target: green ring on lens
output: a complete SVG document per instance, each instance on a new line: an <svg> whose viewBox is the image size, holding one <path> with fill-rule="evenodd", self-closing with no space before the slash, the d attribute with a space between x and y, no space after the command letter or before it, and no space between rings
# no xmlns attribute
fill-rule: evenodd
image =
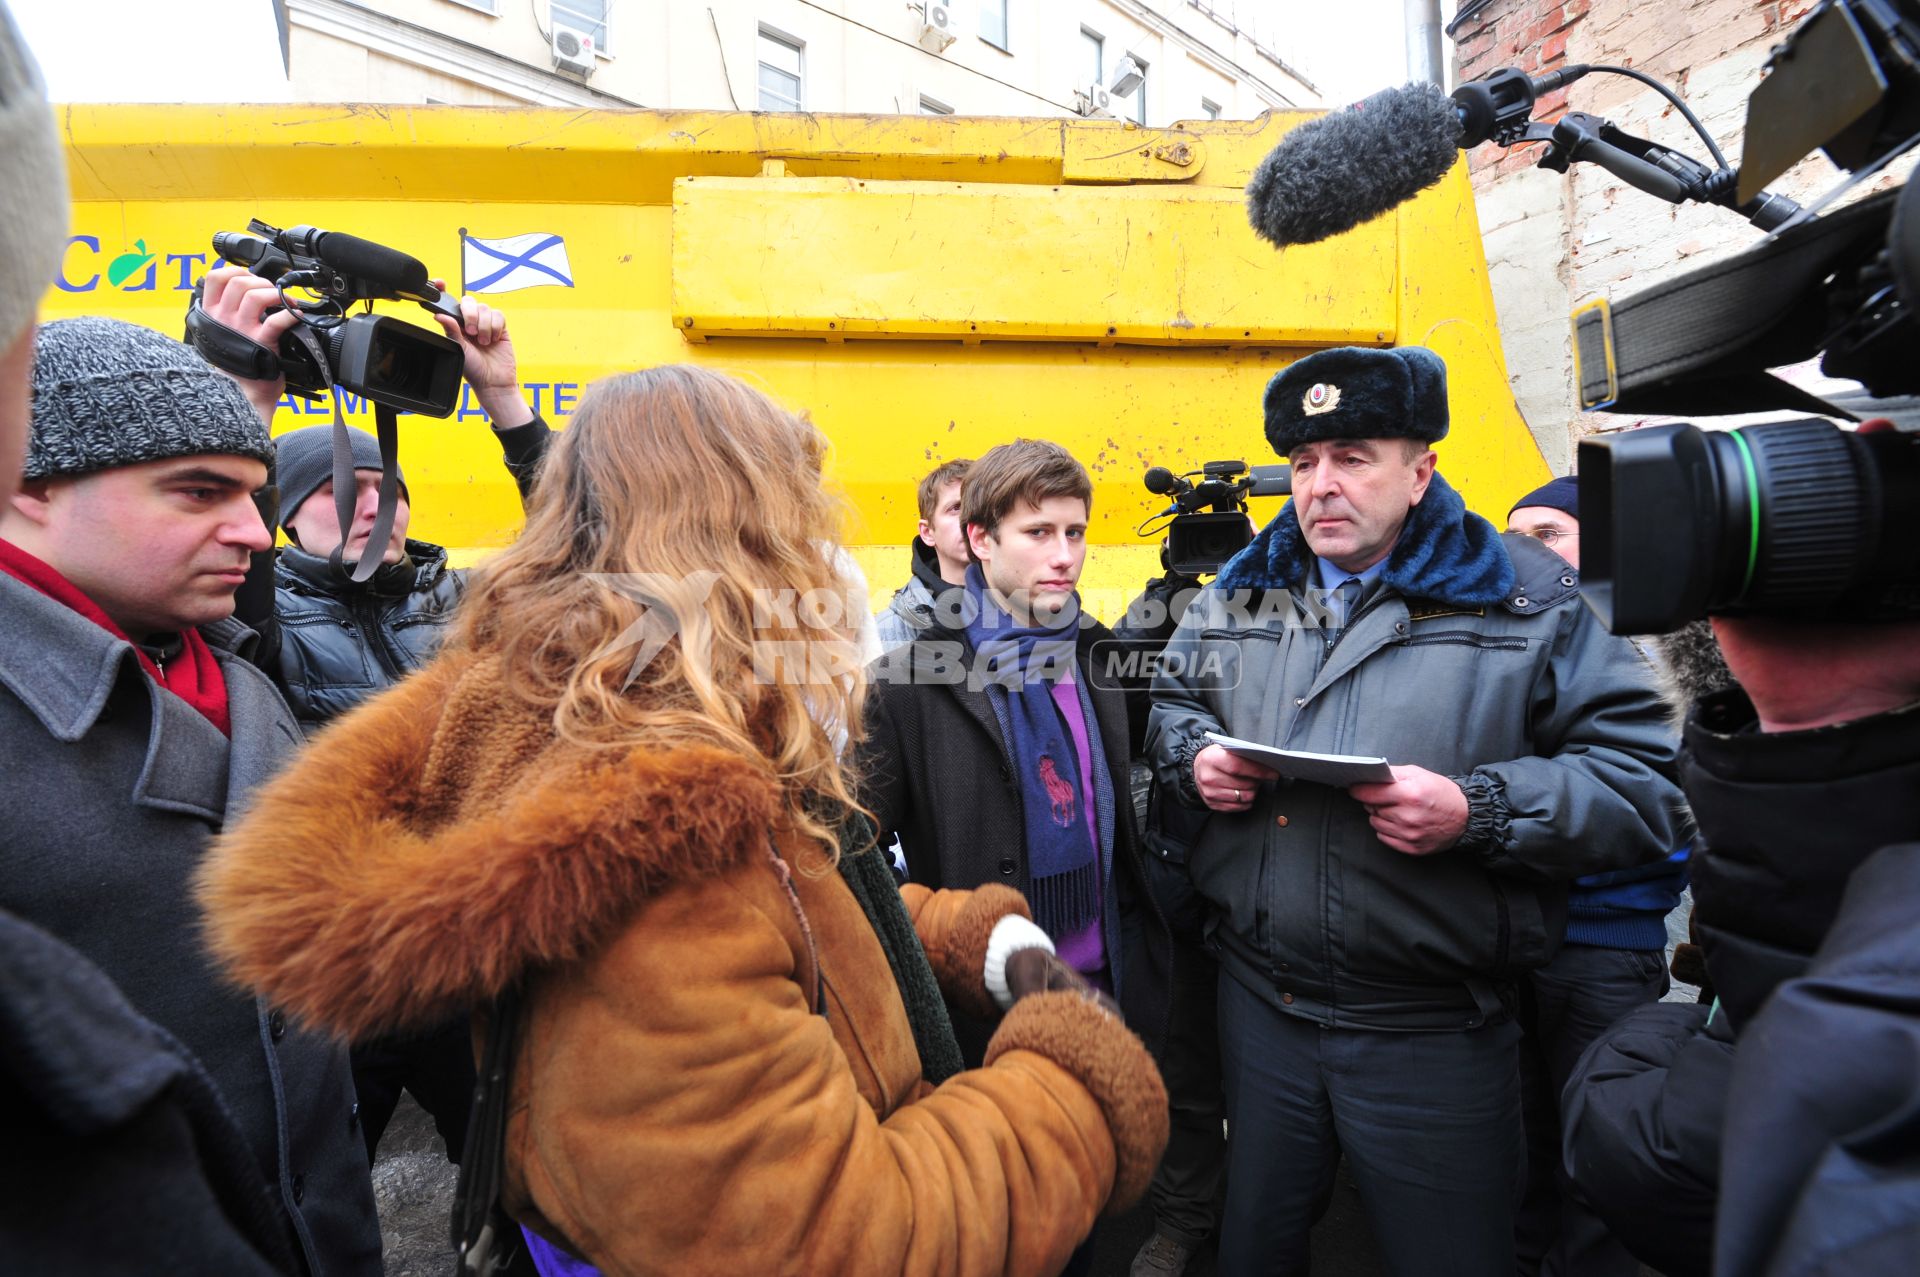
<svg viewBox="0 0 1920 1277"><path fill-rule="evenodd" d="M1756 466L1749 446L1738 430L1729 432L1740 453L1747 479L1750 514L1750 534L1749 555L1745 574L1740 590L1743 596L1751 585L1756 569L1760 543L1761 519Z"/></svg>

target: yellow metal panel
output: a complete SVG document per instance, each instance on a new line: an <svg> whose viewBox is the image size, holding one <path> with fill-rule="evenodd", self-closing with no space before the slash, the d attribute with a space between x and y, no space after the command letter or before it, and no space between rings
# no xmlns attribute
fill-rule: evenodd
<svg viewBox="0 0 1920 1277"><path fill-rule="evenodd" d="M489 296L508 314L529 396L563 429L587 382L622 369L686 360L740 375L816 421L834 443L829 475L850 497L849 541L861 550L878 603L904 579L916 480L936 463L1020 436L1054 438L1087 462L1096 486L1087 591L1094 613L1109 617L1153 569L1155 547L1133 529L1161 506L1139 483L1149 464L1189 470L1213 458L1271 459L1261 431L1260 395L1271 374L1312 349L1315 315L1343 313L1359 261L1393 281L1384 339L1432 344L1449 362L1454 427L1441 462L1475 508L1495 518L1547 473L1513 406L1464 169L1384 221L1321 246L1279 254L1248 237L1237 206L1251 168L1303 114L1183 126L1205 149L1190 179L1116 187L1066 186L1070 152L1085 166L1116 133L1114 121L314 107L64 107L76 240L43 315L114 314L177 335L192 277L205 269L209 236L255 217L345 230L411 252L458 286L458 229L493 238L542 231L564 235L575 283ZM1294 313L1302 327L1236 345L1103 343L1095 340L964 340L907 331L890 340L803 341L765 336L690 341L675 322L674 181L751 178L775 158L795 177L734 182L743 189L836 179L924 185L935 205L972 202L983 185L999 192L997 253L1018 254L1023 236L1046 234L1059 252L1132 262L1149 280L1103 276L1107 288L1124 282L1135 321L1171 297L1195 325ZM400 452L414 500L414 530L467 562L511 539L521 522L519 502L486 425L474 411L443 421L404 417ZM923 254L888 237L842 248L819 285L858 300L880 287L891 319L911 318L884 281L924 273ZM1106 297L1043 261L1013 317L1089 328L1076 306L1104 314ZM731 254L760 253L755 236L788 246L784 264L815 271L802 237L743 221ZM840 219L868 197L843 182L821 206ZM285 405L275 430L330 421ZM418 308L382 305L387 313L425 323ZM945 276L991 273L949 261ZM1263 523L1280 505L1265 499L1253 511ZM1068 241L1067 226L1084 227L1085 248ZM817 299L804 315L841 308ZM1319 310L1296 293L1328 295ZM1172 271L1188 264L1184 294Z"/></svg>
<svg viewBox="0 0 1920 1277"><path fill-rule="evenodd" d="M1205 170L1206 143L1183 124L1170 129L1144 129L1132 122L1109 120L1090 120L1077 124L1065 133L1062 172L1063 180L1076 183L1168 182L1196 180Z"/></svg>
<svg viewBox="0 0 1920 1277"><path fill-rule="evenodd" d="M1253 236L1239 192L1154 187L1082 188L784 178L734 179L688 177L676 184L673 227L673 315L688 336L913 337L1223 345L1333 345L1392 341L1398 309L1397 225L1391 217L1328 243L1277 253Z"/></svg>

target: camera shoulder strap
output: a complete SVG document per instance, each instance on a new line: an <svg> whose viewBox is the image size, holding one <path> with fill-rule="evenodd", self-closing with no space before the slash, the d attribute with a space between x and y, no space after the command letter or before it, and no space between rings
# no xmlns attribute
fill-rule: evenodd
<svg viewBox="0 0 1920 1277"><path fill-rule="evenodd" d="M340 537L330 556L331 566L345 573L344 552L352 527L357 500L351 444L344 418L339 387L333 380L330 365L316 339L304 325L296 325L289 331L307 346L324 378L333 403L332 472L334 501ZM397 413L394 408L376 402L375 407L382 473L376 517L365 548L349 574L349 579L357 584L368 580L383 562L383 548L389 539L396 514L399 479L397 456Z"/></svg>

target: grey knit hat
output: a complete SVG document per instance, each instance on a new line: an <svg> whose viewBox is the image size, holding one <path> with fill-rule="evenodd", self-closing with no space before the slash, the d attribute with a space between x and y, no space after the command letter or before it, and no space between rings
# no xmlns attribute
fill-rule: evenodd
<svg viewBox="0 0 1920 1277"><path fill-rule="evenodd" d="M5 6L0 1L0 349L9 348L35 316L40 297L54 281L67 240L69 211L67 177L55 124L37 69Z"/></svg>
<svg viewBox="0 0 1920 1277"><path fill-rule="evenodd" d="M304 503L320 486L333 478L333 426L317 425L294 430L275 439L276 452L275 473L280 499L279 513L281 526L285 527ZM349 428L347 433L350 444L353 470L381 471L383 467L377 437L363 430ZM396 466L396 476L404 494L405 478Z"/></svg>
<svg viewBox="0 0 1920 1277"><path fill-rule="evenodd" d="M274 452L268 430L237 384L182 343L139 325L107 318L87 317L57 320L40 327L35 344L31 430L24 475L29 480L88 473L121 466L184 456L212 454L237 455L270 463Z"/></svg>

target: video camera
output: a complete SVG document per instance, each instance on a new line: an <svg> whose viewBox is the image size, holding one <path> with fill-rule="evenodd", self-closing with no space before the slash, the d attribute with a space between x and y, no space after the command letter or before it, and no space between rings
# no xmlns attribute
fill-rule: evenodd
<svg viewBox="0 0 1920 1277"><path fill-rule="evenodd" d="M1794 409L1857 420L1855 413L1773 377L1768 370L1820 355L1827 375L1859 380L1876 399L1920 394L1920 199L1911 183L1820 217L1833 200L1920 143L1920 0L1824 0L1771 56L1767 77L1749 98L1743 165L1715 169L1612 130L1598 159L1623 179L1670 200L1699 199L1737 208L1772 234L1755 248L1612 305L1602 302L1577 310L1573 321L1577 379L1584 408L1696 416ZM1833 621L1888 621L1920 618L1920 436L1893 431L1851 434L1821 420L1800 420L1709 433L1688 425L1641 429L1579 443L1584 595L1609 629L1624 634L1668 632L1704 615L1764 614ZM1854 177L1808 209L1780 218L1783 203L1762 188L1816 148ZM1621 163L1622 146L1644 165ZM1512 97L1487 87L1490 101Z"/></svg>
<svg viewBox="0 0 1920 1277"><path fill-rule="evenodd" d="M211 245L222 259L277 285L283 306L300 318L282 337L277 350L269 350L208 316L202 307L202 287L195 288L186 319L186 338L210 363L242 379L270 381L284 376L289 391L312 399L334 391L333 474L340 541L330 556L333 566L356 582L368 581L382 562L379 553L363 554L349 571L342 557L354 515L351 451L339 397L345 392L362 396L374 403L382 469L377 512L367 545L385 546L397 514L399 486L397 416L400 411L445 418L457 407L464 366L462 346L442 334L370 312L373 300L406 300L459 322L459 303L431 284L421 261L377 243L304 225L283 230L253 218L246 233L216 232ZM368 312L350 316L346 309L357 302L367 303ZM306 299L288 296L294 288L306 292Z"/></svg>
<svg viewBox="0 0 1920 1277"><path fill-rule="evenodd" d="M1249 543L1253 534L1246 511L1250 497L1284 495L1291 493L1291 468L1286 464L1252 466L1237 460L1206 461L1201 469L1177 475L1161 465L1148 469L1143 480L1148 492L1172 498L1171 506L1145 522L1171 514L1170 522L1150 530L1143 522L1140 535L1151 535L1164 531L1166 542L1162 557L1165 569L1191 577L1213 573Z"/></svg>
<svg viewBox="0 0 1920 1277"><path fill-rule="evenodd" d="M456 408L463 369L462 348L443 334L371 312L348 316L346 309L358 301L405 300L459 321L458 302L431 285L421 261L371 241L307 226L281 230L254 218L245 233L221 232L213 235L212 248L226 262L243 267L279 286L284 305L301 316L301 323L282 336L277 352L268 350L211 320L200 307L201 290L197 287L187 315L187 340L211 363L245 380L271 380L284 376L289 392L320 399L332 386L400 411L445 418ZM307 292L306 299L287 296L294 288Z"/></svg>

